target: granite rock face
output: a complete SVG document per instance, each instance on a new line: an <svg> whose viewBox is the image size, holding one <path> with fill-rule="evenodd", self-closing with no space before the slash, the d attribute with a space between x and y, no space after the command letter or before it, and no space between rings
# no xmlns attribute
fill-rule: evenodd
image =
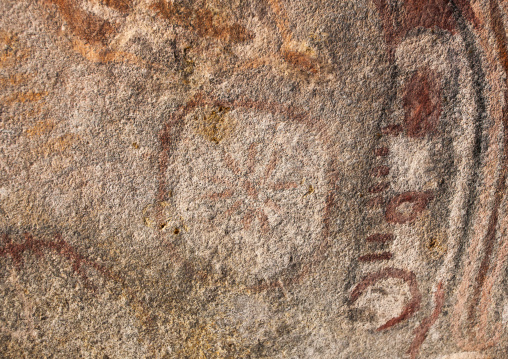
<svg viewBox="0 0 508 359"><path fill-rule="evenodd" d="M508 3L500 0L198 0L0 0L0 358L391 358L480 359L508 358L508 232L506 186L508 171Z"/></svg>

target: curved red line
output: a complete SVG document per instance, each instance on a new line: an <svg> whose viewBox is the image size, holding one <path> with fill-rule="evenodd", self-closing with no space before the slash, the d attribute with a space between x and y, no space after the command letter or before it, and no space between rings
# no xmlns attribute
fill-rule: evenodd
<svg viewBox="0 0 508 359"><path fill-rule="evenodd" d="M414 334L415 336L411 345L407 353L409 354L411 359L416 359L418 355L420 348L427 336L428 331L436 321L441 313L445 298L445 295L442 281L438 285L435 295L435 307L431 315L425 318L419 326L415 329Z"/></svg>
<svg viewBox="0 0 508 359"><path fill-rule="evenodd" d="M503 139L503 160L501 169L496 186L496 192L494 198L494 205L490 216L486 235L483 240L483 245L485 249L483 258L481 262L479 271L476 278L476 283L469 308L468 319L473 320L475 316L483 287L490 264L490 260L495 246L497 227L499 216L499 209L507 189L506 182L508 175L508 108L506 104L508 101L508 90L505 90L504 96L505 104L502 109ZM495 37L501 64L506 74L508 75L508 52L507 39L498 3L494 0L490 0L490 6L491 24ZM508 77L505 82L508 87Z"/></svg>
<svg viewBox="0 0 508 359"><path fill-rule="evenodd" d="M368 236L366 239L367 242L377 242L381 243L392 242L394 241L394 235L390 233L382 234L384 233L375 233L375 234Z"/></svg>
<svg viewBox="0 0 508 359"><path fill-rule="evenodd" d="M85 271L82 266L86 265L95 269L107 279L120 284L127 293L131 301L141 308L144 317L143 321L152 326L152 318L142 301L138 298L138 294L128 286L126 282L120 275L100 264L90 260L78 252L75 248L62 238L61 233L56 233L53 240L48 241L46 240L34 239L31 234L25 232L24 235L25 240L20 243L13 243L7 233L1 233L4 246L0 248L0 258L10 256L16 266L23 266L23 260L22 255L26 252L31 252L41 258L44 254L44 249L50 250L60 255L72 263L72 270L80 277L84 284L84 287L92 291L96 290L95 286L91 284Z"/></svg>
<svg viewBox="0 0 508 359"><path fill-rule="evenodd" d="M354 303L363 293L367 288L384 279L392 278L401 279L406 282L409 286L412 299L403 309L400 315L389 320L378 328L377 331L385 330L410 317L416 313L420 308L421 300L421 294L418 288L416 276L413 272L389 267L368 275L355 287L351 294L351 303Z"/></svg>
<svg viewBox="0 0 508 359"><path fill-rule="evenodd" d="M11 257L15 265L20 266L24 265L22 256L25 252L29 251L34 253L38 256L43 256L43 250L48 249L53 251L62 256L72 263L72 270L81 277L86 287L90 289L95 289L89 282L88 278L82 267L85 264L93 268L110 279L114 278L106 268L99 264L91 261L82 255L63 239L60 234L55 234L55 241L45 241L33 238L31 234L24 232L25 241L21 243L13 243L8 234L3 233L2 238L4 245L0 250L0 257Z"/></svg>

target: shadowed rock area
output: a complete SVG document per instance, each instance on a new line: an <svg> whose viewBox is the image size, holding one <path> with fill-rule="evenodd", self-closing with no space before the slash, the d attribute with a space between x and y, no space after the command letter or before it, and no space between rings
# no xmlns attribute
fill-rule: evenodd
<svg viewBox="0 0 508 359"><path fill-rule="evenodd" d="M0 358L187 358L500 359L508 357L508 198L508 3L500 0L222 0L1 0L0 5Z"/></svg>

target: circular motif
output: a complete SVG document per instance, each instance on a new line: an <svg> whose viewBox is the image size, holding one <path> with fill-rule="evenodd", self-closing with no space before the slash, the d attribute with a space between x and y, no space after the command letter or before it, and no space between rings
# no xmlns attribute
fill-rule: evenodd
<svg viewBox="0 0 508 359"><path fill-rule="evenodd" d="M308 257L322 240L324 233L323 217L325 213L327 189L326 177L327 163L326 148L317 134L305 124L296 122L277 114L249 111L238 109L226 114L234 128L228 137L220 140L203 134L196 123L200 117L191 115L187 117L188 124L180 135L180 140L175 147L167 174L177 212L182 216L189 231L182 234L184 245L189 254L209 259L218 269L225 265L241 279L248 282L269 279L290 265Z"/></svg>

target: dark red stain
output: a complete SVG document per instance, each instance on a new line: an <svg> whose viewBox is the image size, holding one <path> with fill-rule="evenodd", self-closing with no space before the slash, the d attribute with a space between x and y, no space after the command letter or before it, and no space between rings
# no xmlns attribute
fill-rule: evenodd
<svg viewBox="0 0 508 359"><path fill-rule="evenodd" d="M385 40L392 51L411 30L418 28L438 28L449 31L453 34L456 32L456 22L453 12L453 8L450 0L402 0L400 6L395 5L393 1L387 0L373 0L380 14L383 24L385 35ZM459 8L463 16L475 26L480 25L471 7L469 0L454 0L455 5Z"/></svg>
<svg viewBox="0 0 508 359"><path fill-rule="evenodd" d="M384 177L388 175L390 170L388 166L382 165L383 166L378 166L373 168L372 171L372 176L377 177Z"/></svg>
<svg viewBox="0 0 508 359"><path fill-rule="evenodd" d="M312 58L305 54L299 52L291 51L283 51L282 54L284 60L301 69L315 74L319 72L319 67L317 63Z"/></svg>
<svg viewBox="0 0 508 359"><path fill-rule="evenodd" d="M418 288L416 276L413 272L405 270L389 267L368 275L355 287L351 294L351 302L354 303L364 292L367 288L382 280L391 278L400 279L407 283L409 286L411 296L411 300L406 305L403 309L400 315L389 320L376 330L379 331L387 329L406 319L410 318L413 315L420 309L421 298L421 294Z"/></svg>
<svg viewBox="0 0 508 359"><path fill-rule="evenodd" d="M106 268L99 264L89 260L78 252L78 251L64 240L62 238L60 234L56 234L53 241L47 241L36 239L29 233L24 233L24 241L20 243L16 243L12 242L8 234L4 233L1 235L4 246L0 248L0 257L11 257L16 266L23 266L23 256L25 252L31 252L42 258L44 254L45 250L50 250L62 256L71 262L73 271L80 276L87 287L94 290L94 288L89 281L84 268L85 265L95 269L102 274L109 278L114 278Z"/></svg>
<svg viewBox="0 0 508 359"><path fill-rule="evenodd" d="M56 4L62 16L73 33L78 37L87 42L94 44L100 43L106 45L108 41L108 37L116 31L115 27L109 22L83 10L72 0L47 0L50 2ZM120 1L110 1L116 3Z"/></svg>
<svg viewBox="0 0 508 359"><path fill-rule="evenodd" d="M377 184L369 188L369 193L378 193L384 191L390 187L390 183L388 182L383 182L378 184Z"/></svg>
<svg viewBox="0 0 508 359"><path fill-rule="evenodd" d="M368 242L375 242L382 243L393 242L394 238L394 235L392 234L387 234L377 233L367 237L366 240Z"/></svg>
<svg viewBox="0 0 508 359"><path fill-rule="evenodd" d="M199 7L196 9L174 2L163 0L158 0L151 5L151 8L156 11L158 15L174 24L178 25L193 31L200 37L204 37L215 38L226 42L233 43L245 42L254 38L254 34L249 31L243 26L237 23L231 24L221 24L215 20L216 16L211 10Z"/></svg>
<svg viewBox="0 0 508 359"><path fill-rule="evenodd" d="M426 338L429 330L438 318L442 310L444 304L445 296L442 281L438 285L435 295L435 307L431 315L423 320L419 326L415 329L414 334L414 338L412 343L407 353L409 354L411 359L416 359L418 355L420 347Z"/></svg>
<svg viewBox="0 0 508 359"><path fill-rule="evenodd" d="M398 124L393 124L382 128L381 130L383 134L388 135L394 136L398 136L403 130L403 129L402 125Z"/></svg>
<svg viewBox="0 0 508 359"><path fill-rule="evenodd" d="M390 260L392 257L392 253L388 252L385 252L381 253L375 253L364 255L359 257L358 260L362 262L370 262L386 260Z"/></svg>
<svg viewBox="0 0 508 359"><path fill-rule="evenodd" d="M132 0L100 0L103 4L116 10L123 13L127 13L130 9L132 4Z"/></svg>
<svg viewBox="0 0 508 359"><path fill-rule="evenodd" d="M414 221L418 215L420 213L426 208L430 200L434 199L434 195L430 192L406 192L393 197L388 203L385 214L386 221L390 223L402 224ZM401 213L398 209L401 205L407 203L412 204L411 210L406 213Z"/></svg>
<svg viewBox="0 0 508 359"><path fill-rule="evenodd" d="M407 136L415 138L424 137L425 135L435 133L441 113L441 91L436 74L429 69L422 69L415 73L406 85L403 94L403 106L405 114L403 127Z"/></svg>
<svg viewBox="0 0 508 359"><path fill-rule="evenodd" d="M376 148L374 152L376 156L381 157L387 156L389 153L389 148L387 147L379 147L381 148Z"/></svg>

